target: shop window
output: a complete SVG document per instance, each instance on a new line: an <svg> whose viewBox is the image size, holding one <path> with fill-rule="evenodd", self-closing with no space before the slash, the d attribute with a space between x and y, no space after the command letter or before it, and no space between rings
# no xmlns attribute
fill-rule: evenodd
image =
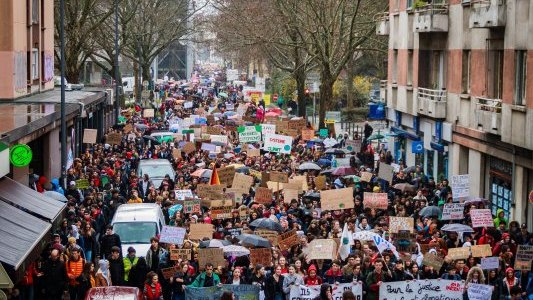
<svg viewBox="0 0 533 300"><path fill-rule="evenodd" d="M516 50L515 67L515 95L514 100L516 105L525 105L526 90L527 62L527 51L523 50Z"/></svg>
<svg viewBox="0 0 533 300"><path fill-rule="evenodd" d="M491 181L491 195L492 209L492 213L495 217L498 209L503 209L505 214L505 218L509 219L512 200L512 192L509 183L502 179L497 177L493 177Z"/></svg>

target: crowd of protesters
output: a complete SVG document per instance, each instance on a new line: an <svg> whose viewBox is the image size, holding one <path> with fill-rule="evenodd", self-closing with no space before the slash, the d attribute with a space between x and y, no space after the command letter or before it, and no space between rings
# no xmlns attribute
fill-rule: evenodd
<svg viewBox="0 0 533 300"><path fill-rule="evenodd" d="M240 88L227 87L228 97L216 97L217 91L200 92L198 85L187 89L167 85L159 87L162 102L154 118L142 118L142 108L137 107L122 111L126 123L109 130L123 134L121 145L106 144L106 137L85 149L68 170L66 190L61 188L58 181L36 176L30 186L40 192L51 190L64 194L68 200L67 214L40 258L27 269L23 280L16 285L21 299L65 299L67 293L71 300L82 299L92 287L121 286L139 287L146 299L184 300L186 288L216 286L220 284L250 284L259 286L264 299L287 299L291 285L323 285L322 299L331 298L331 286L341 283L358 282L362 284L364 299L379 299L379 287L383 282L431 279L464 280L467 287L472 283L490 284L494 287L492 299L530 299L533 289L530 271L515 271L513 267L518 245L533 245L533 235L527 229L527 225L508 220L501 210L494 218L494 227L474 228L473 234L442 231L442 226L451 222L439 220L439 215L423 216L419 213L426 206L441 206L454 200L452 191L446 179L439 181L425 175L421 167L407 169L400 161L400 172L395 172L392 182L387 183L377 177L379 165L373 157L390 164L395 158L380 145L367 140L372 133L370 125L366 125L361 149L349 163L358 178L361 171L375 174L369 182L355 180L351 177L333 176L327 173L327 189L352 188L354 208L331 211L322 210L314 180L322 171L299 171L298 166L302 163L328 159L334 164L335 158L324 153L325 147L318 142L312 147L298 135L294 140L292 153L288 155L264 152L259 157L249 157L245 151L236 152L239 141L236 133L228 128L239 125L240 120L223 114L228 104L248 106L247 113L263 122L268 109L263 101L245 103ZM157 235L150 240L151 248L147 253L139 253L132 247L122 254L120 236L114 233L110 222L119 205L144 202L160 204L167 225L189 228L190 223L211 223L215 229L213 237L235 244L240 242L231 236L230 229L240 228L245 232L253 232L249 224L259 218L268 218L280 224L283 233L296 228L300 243L285 251L273 245L271 264L253 266L247 256L229 257L223 265L199 265L197 251L200 241L186 239L182 248L192 249L192 259L169 260L169 250L178 246L160 243ZM203 206L200 213L168 212L177 202L173 190L190 189L194 194L198 185L210 179L190 175L200 168L221 168L234 163L241 164L250 169L255 182L248 192L242 195L242 203L235 203L232 219L212 219L209 208ZM148 143L143 137L157 130L168 130L171 119L220 112L217 124L229 138L229 145L223 147L223 155L214 156L201 149L177 158L173 156L173 149L179 147L177 142ZM413 217L415 237L410 252L397 257L391 250L380 251L372 241L354 239L348 257L321 261L307 259L306 246L315 239L339 239L346 224L349 232L372 231L394 244L396 235L389 232L389 216ZM271 204L259 204L254 201L255 189L261 182L256 173L280 170L290 176L306 175L308 190L302 191L297 199L285 199L282 191L274 194ZM480 268L480 258L450 259L447 255L448 249L488 243L499 262L498 269L484 270ZM135 171L141 159L166 158L175 166L176 177L167 176L159 186L154 185L149 176L138 177ZM363 202L364 192L383 192L388 194L389 203L387 209L365 208ZM487 208L491 204L481 199L465 204L464 219L453 222L471 226L470 211L475 208ZM422 263L424 255L436 255L445 259L440 271ZM175 266L176 274L166 280L160 269ZM414 190L402 191L391 187L400 182L414 186ZM82 189L75 186L78 179L88 179L90 187ZM341 134L336 140L341 148L347 139L359 138ZM193 102L192 108L184 109L183 100ZM132 132L124 133L125 124L132 124ZM248 211L244 216L240 213L244 206Z"/></svg>

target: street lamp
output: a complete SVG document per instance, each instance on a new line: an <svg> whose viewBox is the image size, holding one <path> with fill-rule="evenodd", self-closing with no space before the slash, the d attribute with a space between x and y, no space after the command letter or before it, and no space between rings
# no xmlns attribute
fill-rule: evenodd
<svg viewBox="0 0 533 300"><path fill-rule="evenodd" d="M115 103L114 107L115 113L115 123L119 123L119 111L120 107L119 102L119 84L123 85L119 81L119 51L118 28L118 1L120 0L114 0L115 28L115 54L114 58L115 70Z"/></svg>
<svg viewBox="0 0 533 300"><path fill-rule="evenodd" d="M66 167L67 162L66 139L66 131L65 100L65 44L64 27L64 23L65 5L64 0L60 0L60 62L61 84L61 97L60 105L61 123L61 171L63 183L63 187L66 188L66 176L67 172Z"/></svg>

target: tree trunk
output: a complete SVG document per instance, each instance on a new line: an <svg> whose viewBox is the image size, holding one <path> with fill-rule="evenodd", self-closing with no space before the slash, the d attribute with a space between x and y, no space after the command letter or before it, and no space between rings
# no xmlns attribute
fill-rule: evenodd
<svg viewBox="0 0 533 300"><path fill-rule="evenodd" d="M293 112L296 114L301 117L305 117L306 114L307 96L305 93L305 84L306 76L305 71L299 71L298 71L294 73L294 78L296 82L297 90L298 112ZM299 68L301 69L303 70L303 68Z"/></svg>
<svg viewBox="0 0 533 300"><path fill-rule="evenodd" d="M319 108L319 128L326 128L325 123L326 103L332 100L333 90L333 86L335 81L332 77L328 72L322 72L321 81L320 91Z"/></svg>
<svg viewBox="0 0 533 300"><path fill-rule="evenodd" d="M134 86L133 93L136 103L140 103L140 95L138 95L138 91L139 73L139 64L136 62L134 62L133 65L134 82Z"/></svg>
<svg viewBox="0 0 533 300"><path fill-rule="evenodd" d="M354 86L353 82L354 74L354 68L353 64L354 60L353 56L351 56L347 63L346 70L346 83L347 108L349 109L353 108L355 95L354 94Z"/></svg>

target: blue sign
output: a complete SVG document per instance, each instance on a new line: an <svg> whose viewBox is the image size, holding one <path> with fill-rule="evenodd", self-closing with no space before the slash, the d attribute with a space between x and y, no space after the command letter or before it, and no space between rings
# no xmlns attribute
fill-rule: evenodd
<svg viewBox="0 0 533 300"><path fill-rule="evenodd" d="M423 141L413 141L412 144L412 153L417 154L422 154L424 151Z"/></svg>

